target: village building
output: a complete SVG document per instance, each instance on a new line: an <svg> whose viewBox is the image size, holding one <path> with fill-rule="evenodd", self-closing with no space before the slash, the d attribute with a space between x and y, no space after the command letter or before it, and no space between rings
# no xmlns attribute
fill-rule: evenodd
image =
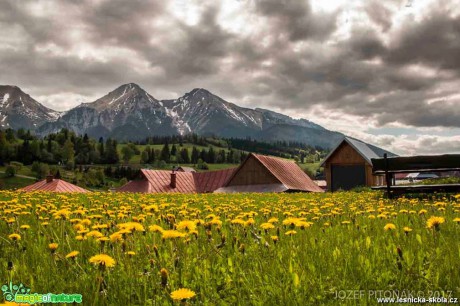
<svg viewBox="0 0 460 306"><path fill-rule="evenodd" d="M90 192L85 189L65 181L61 179L55 179L52 175L48 175L45 179L20 189L22 191L30 192L34 191L57 192L73 193L74 192L83 193Z"/></svg>
<svg viewBox="0 0 460 306"><path fill-rule="evenodd" d="M381 148L363 142L350 137L345 137L326 157L323 161L320 166L324 167L324 171L326 176L327 187L327 191L349 190L355 187L362 186L379 186L385 184L385 179L383 175L373 175L372 170L372 158L383 158L383 155L386 153L388 157L393 157L398 156Z"/></svg>
<svg viewBox="0 0 460 306"><path fill-rule="evenodd" d="M250 153L239 167L215 171L197 172L189 172L158 170L151 170L141 169L139 179L129 182L115 191L120 192L163 193L208 193L212 192L221 193L248 192L284 192L288 191L307 192L322 192L323 190L314 183L297 164L293 161Z"/></svg>
<svg viewBox="0 0 460 306"><path fill-rule="evenodd" d="M309 176L292 160L285 159L251 153L235 171L223 187L219 188L214 192L219 193L254 192L324 192L321 188L311 180Z"/></svg>

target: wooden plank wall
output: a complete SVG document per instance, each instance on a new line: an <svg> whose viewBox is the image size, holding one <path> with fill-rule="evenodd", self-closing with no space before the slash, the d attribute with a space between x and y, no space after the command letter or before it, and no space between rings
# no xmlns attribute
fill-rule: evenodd
<svg viewBox="0 0 460 306"><path fill-rule="evenodd" d="M254 157L250 157L245 163L242 168L238 172L229 183L228 186L248 185L263 184L278 184L280 183L273 174L269 171Z"/></svg>
<svg viewBox="0 0 460 306"><path fill-rule="evenodd" d="M366 179L366 186L372 186L384 184L381 177L377 176L372 175L372 166L368 164L364 158L352 147L347 143L343 142L329 158L326 163L325 171L328 190L331 190L331 165L335 164L338 165L365 165Z"/></svg>

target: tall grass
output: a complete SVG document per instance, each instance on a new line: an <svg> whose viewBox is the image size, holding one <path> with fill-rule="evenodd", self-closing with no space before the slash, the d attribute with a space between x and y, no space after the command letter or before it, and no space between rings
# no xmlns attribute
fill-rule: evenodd
<svg viewBox="0 0 460 306"><path fill-rule="evenodd" d="M460 198L435 197L389 200L374 192L320 194L156 195L98 193L75 195L39 193L0 192L0 281L23 282L36 293L82 293L84 305L174 305L170 293L180 288L189 288L197 294L186 303L206 305L297 305L376 304L376 300L366 298L338 300L336 296L339 290L388 290L437 291L459 297L460 271L458 267L460 256L459 232ZM88 260L101 252L117 260L113 268L94 266ZM445 223L427 229L427 220L433 216L444 217ZM162 230L174 230L185 235L181 238L163 238ZM179 221L193 221L197 231L177 228ZM121 231L122 241L110 241L111 235ZM167 269L167 283L162 282L161 269ZM55 253L48 248L51 242L59 243ZM21 235L20 241L14 241L8 236L14 233ZM260 225L271 222L275 228L265 230ZM72 251L80 252L74 259L64 257ZM99 231L107 241L92 236ZM389 223L394 224L395 229L384 230ZM29 224L29 229L20 228Z"/></svg>

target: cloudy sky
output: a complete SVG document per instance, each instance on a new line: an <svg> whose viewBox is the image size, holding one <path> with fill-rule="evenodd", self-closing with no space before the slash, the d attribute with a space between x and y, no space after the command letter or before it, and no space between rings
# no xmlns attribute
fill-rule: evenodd
<svg viewBox="0 0 460 306"><path fill-rule="evenodd" d="M394 0L224 0L220 1L178 0L0 0L0 84L17 85L41 103L56 110L66 110L78 104L95 100L122 84L132 82L137 83L158 99L176 98L196 87L205 88L225 99L242 106L267 108L299 118L306 118L333 130L337 130L402 154L460 152L460 7L457 1Z"/></svg>

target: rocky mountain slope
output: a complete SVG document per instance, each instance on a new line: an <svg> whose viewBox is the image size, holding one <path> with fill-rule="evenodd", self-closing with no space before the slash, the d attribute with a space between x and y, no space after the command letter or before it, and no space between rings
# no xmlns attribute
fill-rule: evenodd
<svg viewBox="0 0 460 306"><path fill-rule="evenodd" d="M17 129L21 128L34 130L40 126L44 122L50 122L55 121L59 117L60 113L52 110L44 106L25 93L19 88L15 86L4 85L0 85L0 128L10 128Z"/></svg>
<svg viewBox="0 0 460 306"><path fill-rule="evenodd" d="M325 148L330 148L344 136L339 133L330 131L306 119L296 119L268 110L258 108L254 109L244 108L224 100L205 89L197 88L174 100L164 100L160 101L156 99L136 84L130 83L121 86L96 101L89 103L84 103L64 113L57 113L43 106L15 87L22 94L2 93L0 89L0 101L10 101L14 97L16 113L30 120L25 119L10 121L11 115L3 120L4 112L2 108L0 119L8 123L7 127L17 128L21 127L35 130L37 134L44 135L58 131L63 128L68 128L80 134L86 133L93 137L110 137L122 140L140 140L152 135L165 135L195 133L202 135L215 135L221 137L245 138L250 137L267 141L275 140L298 141Z"/></svg>

